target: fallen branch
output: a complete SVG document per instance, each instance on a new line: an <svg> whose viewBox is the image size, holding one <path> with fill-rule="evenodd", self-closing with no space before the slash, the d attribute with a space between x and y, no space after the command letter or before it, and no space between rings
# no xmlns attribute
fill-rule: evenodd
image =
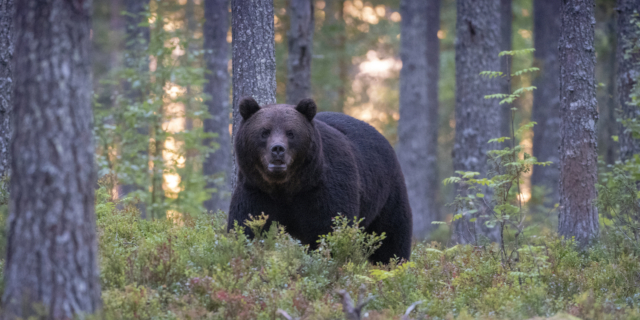
<svg viewBox="0 0 640 320"><path fill-rule="evenodd" d="M425 301L416 301L408 307L405 313L402 317L401 320L410 320L409 315L416 307L418 305L424 302Z"/></svg>
<svg viewBox="0 0 640 320"><path fill-rule="evenodd" d="M346 290L342 290L336 291L342 298L343 311L347 320L360 320L363 307L373 299L373 297L364 298L365 288L364 284L360 287L359 294L358 303L354 306L353 300L351 298L349 294Z"/></svg>
<svg viewBox="0 0 640 320"><path fill-rule="evenodd" d="M283 317L287 320L299 320L299 318L295 318L291 316L285 311L281 309L279 309L276 311L276 315L279 315Z"/></svg>

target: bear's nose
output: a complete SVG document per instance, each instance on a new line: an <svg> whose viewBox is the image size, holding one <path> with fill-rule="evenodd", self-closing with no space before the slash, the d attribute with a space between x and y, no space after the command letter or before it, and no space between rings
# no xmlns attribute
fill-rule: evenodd
<svg viewBox="0 0 640 320"><path fill-rule="evenodd" d="M285 152L285 147L282 145L279 144L272 146L271 151L273 156L275 157L279 157L283 156Z"/></svg>

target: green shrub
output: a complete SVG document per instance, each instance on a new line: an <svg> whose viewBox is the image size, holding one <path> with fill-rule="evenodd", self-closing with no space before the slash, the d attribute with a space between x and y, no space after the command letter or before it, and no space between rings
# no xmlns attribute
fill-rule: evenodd
<svg viewBox="0 0 640 320"><path fill-rule="evenodd" d="M104 319L278 319L277 310L282 309L291 316L306 319L339 319L344 317L340 296L335 292L342 288L355 298L363 287L364 296L372 299L364 308L369 319L398 319L410 305L420 301L411 314L413 319L524 319L557 315L553 319L568 319L573 316L589 319L638 319L640 315L640 259L632 252L612 254L608 242L602 241L588 251L579 252L572 241L565 241L553 235L533 237L519 248L510 266L502 261L500 245L447 247L435 242L414 243L411 262L373 266L366 259L383 239L382 235L367 235L356 222L342 217L335 218L333 232L321 238L318 250L310 250L291 237L275 223L265 230L264 217L255 217L247 223L256 227L262 224L256 238L249 240L239 226L227 233L225 213L197 217L186 216L178 223L171 220L139 220L136 204L111 203L104 187L99 190L96 204L104 310Z"/></svg>

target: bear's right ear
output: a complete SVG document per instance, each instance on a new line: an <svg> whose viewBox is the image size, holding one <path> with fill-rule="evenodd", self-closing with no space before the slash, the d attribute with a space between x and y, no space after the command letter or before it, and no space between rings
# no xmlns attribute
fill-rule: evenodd
<svg viewBox="0 0 640 320"><path fill-rule="evenodd" d="M254 114L261 109L260 108L260 107L256 101L251 97L245 97L243 98L242 98L239 104L239 109L240 113L244 120L248 119Z"/></svg>
<svg viewBox="0 0 640 320"><path fill-rule="evenodd" d="M311 122L315 116L317 111L317 108L315 102L311 99L302 99L298 104L295 109L299 112L303 114L307 119L307 120Z"/></svg>

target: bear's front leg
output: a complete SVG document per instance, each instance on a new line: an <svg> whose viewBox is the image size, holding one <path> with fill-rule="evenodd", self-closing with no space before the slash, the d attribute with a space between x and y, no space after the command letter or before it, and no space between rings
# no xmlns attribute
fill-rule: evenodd
<svg viewBox="0 0 640 320"><path fill-rule="evenodd" d="M251 230L245 225L245 221L251 219L252 216L255 217L259 216L263 213L270 217L262 230L268 230L276 214L278 209L274 206L273 201L257 190L252 190L241 185L239 185L233 194L231 201L229 210L227 230L229 231L234 228L236 222L242 227L244 232L250 239L255 236Z"/></svg>

